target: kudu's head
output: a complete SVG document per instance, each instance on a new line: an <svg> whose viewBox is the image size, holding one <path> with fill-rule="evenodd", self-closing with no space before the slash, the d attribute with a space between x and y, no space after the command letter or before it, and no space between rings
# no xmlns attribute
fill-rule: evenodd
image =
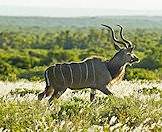
<svg viewBox="0 0 162 132"><path fill-rule="evenodd" d="M114 44L115 49L118 51L114 56L116 59L124 64L131 64L135 62L138 62L139 60L133 52L135 46L129 41L124 38L123 35L123 27L121 25L117 25L119 28L120 26L120 36L122 40L122 41L117 40L115 36L114 30L109 26L108 25L100 24L103 26L109 29L111 32L112 37ZM124 48L122 48L117 44L121 44L124 45Z"/></svg>

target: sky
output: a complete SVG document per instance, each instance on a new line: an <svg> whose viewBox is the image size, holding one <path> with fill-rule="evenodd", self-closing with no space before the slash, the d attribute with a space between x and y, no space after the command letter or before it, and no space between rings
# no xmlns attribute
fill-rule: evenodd
<svg viewBox="0 0 162 132"><path fill-rule="evenodd" d="M110 15L114 13L114 14L131 14L129 13L135 14L148 15L149 13L153 15L162 15L162 0L0 0L0 15L39 15L52 15L53 12L53 16L85 16L91 14L92 16L99 15ZM110 13L108 12L110 9Z"/></svg>

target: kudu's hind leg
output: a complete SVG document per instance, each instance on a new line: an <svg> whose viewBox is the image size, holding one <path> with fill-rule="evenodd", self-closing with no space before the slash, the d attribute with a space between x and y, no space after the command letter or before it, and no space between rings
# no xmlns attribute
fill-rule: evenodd
<svg viewBox="0 0 162 132"><path fill-rule="evenodd" d="M38 100L42 100L44 98L42 97L47 97L53 93L54 89L52 87L48 86L46 86L45 90L41 93L38 95Z"/></svg>
<svg viewBox="0 0 162 132"><path fill-rule="evenodd" d="M51 106L52 103L52 101L55 97L57 99L65 92L67 88L65 88L61 90L59 90L55 88L53 93L50 99L49 98L49 103Z"/></svg>
<svg viewBox="0 0 162 132"><path fill-rule="evenodd" d="M40 93L38 96L38 100L42 100L44 96L44 92Z"/></svg>
<svg viewBox="0 0 162 132"><path fill-rule="evenodd" d="M90 101L92 102L94 100L96 92L96 89L91 89L90 96Z"/></svg>

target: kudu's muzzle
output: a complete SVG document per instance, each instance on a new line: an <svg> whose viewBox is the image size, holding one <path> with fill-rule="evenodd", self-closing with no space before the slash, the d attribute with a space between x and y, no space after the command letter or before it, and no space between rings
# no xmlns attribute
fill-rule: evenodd
<svg viewBox="0 0 162 132"><path fill-rule="evenodd" d="M140 61L139 58L134 55L131 59L131 63L137 62L136 63Z"/></svg>

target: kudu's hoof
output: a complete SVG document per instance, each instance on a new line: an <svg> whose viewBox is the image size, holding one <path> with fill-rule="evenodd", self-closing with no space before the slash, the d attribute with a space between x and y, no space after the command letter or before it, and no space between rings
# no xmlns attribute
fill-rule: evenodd
<svg viewBox="0 0 162 132"><path fill-rule="evenodd" d="M113 96L114 94L109 91L108 95L109 95Z"/></svg>
<svg viewBox="0 0 162 132"><path fill-rule="evenodd" d="M95 96L95 94L90 94L90 101L92 102L94 100Z"/></svg>
<svg viewBox="0 0 162 132"><path fill-rule="evenodd" d="M40 93L38 96L38 100L42 100L44 96L44 93Z"/></svg>

